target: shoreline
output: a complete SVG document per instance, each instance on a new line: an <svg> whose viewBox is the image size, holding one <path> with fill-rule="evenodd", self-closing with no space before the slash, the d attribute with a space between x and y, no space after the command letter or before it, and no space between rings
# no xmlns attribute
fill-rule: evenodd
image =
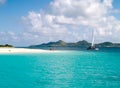
<svg viewBox="0 0 120 88"><path fill-rule="evenodd" d="M6 54L19 53L43 53L54 52L58 52L60 51L51 50L47 50L39 49L35 49L21 48L13 48L5 47L1 47L0 50L0 54Z"/></svg>

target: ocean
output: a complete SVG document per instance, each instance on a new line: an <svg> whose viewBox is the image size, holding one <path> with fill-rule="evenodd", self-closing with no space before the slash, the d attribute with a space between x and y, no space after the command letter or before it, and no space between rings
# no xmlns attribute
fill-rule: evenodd
<svg viewBox="0 0 120 88"><path fill-rule="evenodd" d="M80 50L79 49L75 50L61 50L61 52L55 52L47 53L19 54L0 54L0 88L120 88L120 48L102 48L98 51L94 51Z"/></svg>

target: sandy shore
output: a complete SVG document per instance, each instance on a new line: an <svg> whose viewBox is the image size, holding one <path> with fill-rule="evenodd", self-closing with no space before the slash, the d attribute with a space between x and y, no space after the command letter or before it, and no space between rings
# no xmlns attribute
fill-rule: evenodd
<svg viewBox="0 0 120 88"><path fill-rule="evenodd" d="M0 53L40 53L47 52L45 53L50 52L57 52L59 51L54 51L46 50L38 49L34 49L20 48L0 48Z"/></svg>

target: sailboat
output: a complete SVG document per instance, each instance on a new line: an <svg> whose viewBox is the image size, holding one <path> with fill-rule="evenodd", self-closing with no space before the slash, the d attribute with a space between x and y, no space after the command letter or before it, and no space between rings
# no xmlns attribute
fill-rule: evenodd
<svg viewBox="0 0 120 88"><path fill-rule="evenodd" d="M92 32L92 41L91 45L86 49L88 50L99 50L99 49L95 47L94 42L94 29Z"/></svg>

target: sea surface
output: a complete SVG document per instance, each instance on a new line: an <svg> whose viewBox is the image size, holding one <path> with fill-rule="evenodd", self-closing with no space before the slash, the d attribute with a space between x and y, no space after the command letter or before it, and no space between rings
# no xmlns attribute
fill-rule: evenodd
<svg viewBox="0 0 120 88"><path fill-rule="evenodd" d="M0 54L0 88L120 88L120 48L102 48L98 51L94 51L80 50L79 49L75 50L62 50L59 52L41 53L33 54L35 53L23 54Z"/></svg>

